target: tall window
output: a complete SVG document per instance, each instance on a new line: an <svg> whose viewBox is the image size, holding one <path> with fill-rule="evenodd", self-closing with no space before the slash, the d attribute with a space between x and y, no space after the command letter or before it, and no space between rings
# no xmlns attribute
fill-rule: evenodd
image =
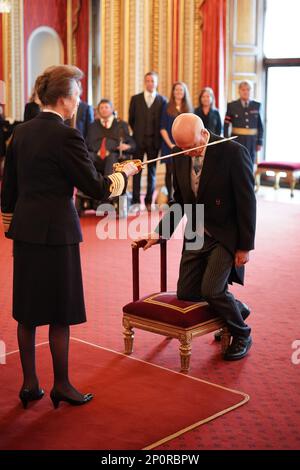
<svg viewBox="0 0 300 470"><path fill-rule="evenodd" d="M295 144L295 137L299 134L300 110L300 30L299 22L300 14L300 0L267 0L266 5L265 35L264 48L267 83L266 110L266 160L281 161L300 161L300 146Z"/></svg>

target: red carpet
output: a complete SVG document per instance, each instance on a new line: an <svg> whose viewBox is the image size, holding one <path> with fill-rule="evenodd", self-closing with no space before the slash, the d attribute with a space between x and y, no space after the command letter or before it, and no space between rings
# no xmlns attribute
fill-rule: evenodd
<svg viewBox="0 0 300 470"><path fill-rule="evenodd" d="M247 395L192 378L112 352L73 340L71 344L72 376L80 389L94 393L95 397L90 404L80 407L72 407L61 402L59 409L54 410L48 394L40 401L31 404L25 411L17 400L18 389L14 378L20 371L18 353L7 356L7 365L2 370L2 388L0 398L0 424L1 434L0 449L13 450L44 449L111 449L137 449L153 447L161 441L166 441L172 438L174 433L178 435L217 417L247 402ZM48 345L37 346L38 361L43 364L40 376L41 382L48 392L51 387L52 371Z"/></svg>
<svg viewBox="0 0 300 470"><path fill-rule="evenodd" d="M233 389L241 390L250 395L251 399L247 405L180 436L158 448L167 449L300 449L300 366L291 362L293 340L300 339L299 315L300 311L300 240L299 233L300 205L293 202L285 203L264 201L259 197L256 248L246 269L246 287L234 286L232 290L242 300L248 303L252 310L249 321L253 331L253 346L248 357L235 363L228 363L221 360L219 345L214 344L212 334L193 340L190 375ZM95 233L99 218L88 216L82 219L84 242L81 246L88 323L71 328L73 336L118 351L123 351L123 343L121 319L122 306L131 299L131 251L128 241L98 240ZM0 231L0 340L5 341L8 352L17 349L16 336L16 324L11 318L12 250L10 241L5 239ZM162 337L146 332L136 331L134 356L149 362L179 371L178 341L165 341ZM153 248L147 252L141 254L141 294L148 294L159 287L158 250ZM172 240L169 244L168 259L169 273L168 286L170 290L175 289L182 241ZM37 342L47 341L47 327L39 328ZM16 377L10 386L16 390L21 384L21 377ZM5 366L0 366L0 377Z"/></svg>

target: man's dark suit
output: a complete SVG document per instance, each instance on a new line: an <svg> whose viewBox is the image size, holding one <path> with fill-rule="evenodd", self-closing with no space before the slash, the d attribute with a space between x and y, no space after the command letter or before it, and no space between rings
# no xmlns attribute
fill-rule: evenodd
<svg viewBox="0 0 300 470"><path fill-rule="evenodd" d="M196 198L191 188L191 170L192 158L185 156L173 157L174 169L174 202L182 206L189 204L193 207L191 226L196 229L194 217L196 204L204 204L204 225L206 233L204 237L204 244L201 250L186 250L186 239L183 248L180 274L178 284L178 296L187 300L196 300L204 297L217 312L225 317L233 333L248 336L251 330L244 324L234 299L227 289L227 282L237 282L243 285L244 275L244 267L236 268L233 263L236 250L251 251L254 247L256 207L251 157L245 148L236 142L226 142L219 145L207 147L197 196ZM157 229L164 236L162 225L169 226L171 235L181 219L174 220L171 210L165 216ZM221 140L218 136L211 134L210 141ZM214 264L208 275L207 268L212 261Z"/></svg>
<svg viewBox="0 0 300 470"><path fill-rule="evenodd" d="M77 112L76 119L76 126L77 128L81 133L84 138L86 138L88 130L88 126L94 121L94 117L93 108L85 102L84 101L80 101Z"/></svg>
<svg viewBox="0 0 300 470"><path fill-rule="evenodd" d="M158 94L156 96L152 106L148 109L144 96L144 92L132 96L129 109L129 123L133 132L133 137L137 145L135 158L142 158L146 152L147 159L152 159L156 158L161 146L160 123L162 110L163 106L166 101L164 97ZM147 177L147 193L145 199L145 204L151 204L153 194L155 187L156 163L147 165L148 176ZM133 198L132 203L140 203L140 194L141 172L133 177Z"/></svg>
<svg viewBox="0 0 300 470"><path fill-rule="evenodd" d="M93 123L89 125L86 139L86 143L91 157L98 172L104 175L110 175L113 171L113 164L117 162L120 158L120 150L117 148L120 144L121 138L124 144L131 146L128 150L123 152L123 159L130 159L136 147L133 139L130 135L128 126L126 122L115 118L112 122L111 128L105 128L99 119L96 119ZM102 144L103 138L106 138L105 148L106 148L108 155L103 160L97 155Z"/></svg>

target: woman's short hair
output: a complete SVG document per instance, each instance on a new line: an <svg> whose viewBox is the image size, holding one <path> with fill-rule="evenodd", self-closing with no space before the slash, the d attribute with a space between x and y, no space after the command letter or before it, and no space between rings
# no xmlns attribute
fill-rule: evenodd
<svg viewBox="0 0 300 470"><path fill-rule="evenodd" d="M74 91L74 85L76 81L78 83L84 76L83 72L75 66L67 65L60 65L58 66L53 66L49 67L36 79L35 86L39 99L43 105L55 105L60 97L65 98L72 95Z"/></svg>
<svg viewBox="0 0 300 470"><path fill-rule="evenodd" d="M199 96L199 106L202 107L202 97L204 93L208 93L210 95L211 101L211 109L215 109L215 96L212 88L210 87L205 87L201 89Z"/></svg>

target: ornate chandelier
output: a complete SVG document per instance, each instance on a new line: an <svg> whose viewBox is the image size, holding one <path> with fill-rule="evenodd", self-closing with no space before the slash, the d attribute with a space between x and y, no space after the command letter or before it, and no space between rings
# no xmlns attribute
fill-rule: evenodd
<svg viewBox="0 0 300 470"><path fill-rule="evenodd" d="M11 1L9 0L0 0L0 13L10 13L11 9Z"/></svg>

